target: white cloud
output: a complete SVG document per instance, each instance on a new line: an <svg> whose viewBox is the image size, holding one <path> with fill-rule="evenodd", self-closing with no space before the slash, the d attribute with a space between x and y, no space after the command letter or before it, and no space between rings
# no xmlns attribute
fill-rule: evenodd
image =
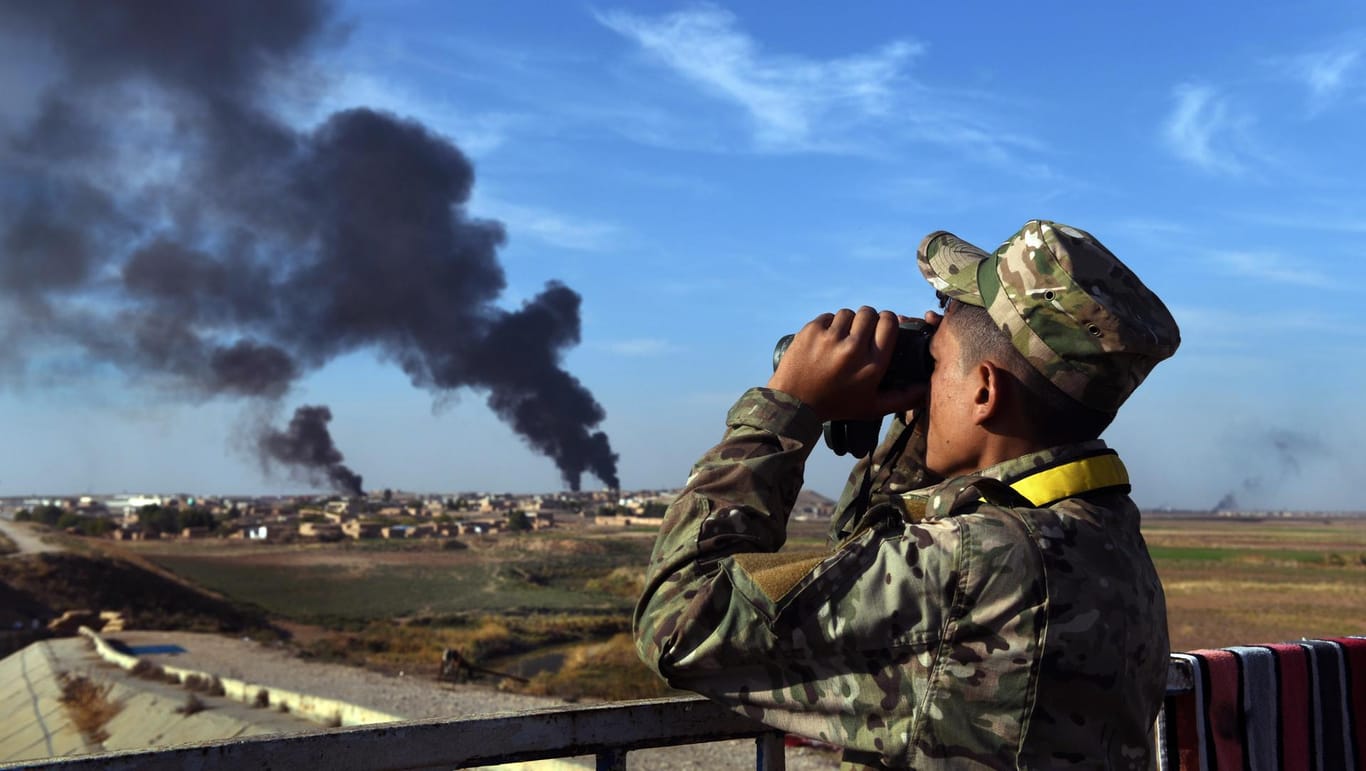
<svg viewBox="0 0 1366 771"><path fill-rule="evenodd" d="M596 346L618 355L633 357L641 357L656 356L676 352L680 350L679 346L659 338L636 338L631 339L598 343Z"/></svg>
<svg viewBox="0 0 1366 771"><path fill-rule="evenodd" d="M1193 84L1183 84L1176 87L1174 93L1176 105L1163 126L1163 137L1169 148L1179 157L1207 171L1239 175L1245 170L1245 164L1239 157L1238 145L1250 118L1234 111L1228 99L1209 86Z"/></svg>
<svg viewBox="0 0 1366 771"><path fill-rule="evenodd" d="M735 15L714 6L704 6L652 19L622 11L597 14L598 21L637 44L653 58L708 93L742 107L753 125L755 142L764 149L787 151L838 149L833 129L889 117L895 108L895 95L907 63L923 50L919 44L899 40L867 54L824 60L766 53L758 43L737 28Z"/></svg>
<svg viewBox="0 0 1366 771"><path fill-rule="evenodd" d="M1329 275L1297 258L1285 254L1270 252L1224 251L1212 254L1214 261L1232 275L1285 285L1317 289L1345 289Z"/></svg>
<svg viewBox="0 0 1366 771"><path fill-rule="evenodd" d="M1292 71L1294 76L1303 82L1309 90L1311 107L1316 113L1326 107L1331 100L1339 96L1350 83L1348 76L1361 59L1361 51L1340 49L1333 51L1314 52L1292 59Z"/></svg>
<svg viewBox="0 0 1366 771"><path fill-rule="evenodd" d="M1147 217L1125 217L1111 224L1115 230L1121 230L1128 233L1164 239L1170 237L1188 235L1191 231L1190 226L1184 223Z"/></svg>
<svg viewBox="0 0 1366 771"><path fill-rule="evenodd" d="M1239 214L1239 218L1256 224L1314 231L1323 231L1359 234L1366 233L1366 216L1351 213L1337 214L1331 212L1323 213L1330 204L1325 204L1321 209L1307 212L1303 211L1288 213L1283 210L1269 212L1265 211L1250 212ZM1357 211L1366 211L1365 206Z"/></svg>
<svg viewBox="0 0 1366 771"><path fill-rule="evenodd" d="M1354 345L1366 337L1366 330L1349 318L1351 313L1302 310L1291 313L1249 313L1245 307L1230 308L1173 304L1169 308L1182 330L1183 345L1191 344L1228 351L1247 351L1256 353L1251 361L1263 363L1270 361L1283 368L1283 357L1267 355L1267 341L1282 339L1287 336L1333 341L1334 345Z"/></svg>
<svg viewBox="0 0 1366 771"><path fill-rule="evenodd" d="M476 192L475 199L469 206L471 216L497 219L505 223L511 240L525 236L556 247L577 251L598 252L620 247L625 236L625 230L614 223L599 221L535 206L511 203Z"/></svg>

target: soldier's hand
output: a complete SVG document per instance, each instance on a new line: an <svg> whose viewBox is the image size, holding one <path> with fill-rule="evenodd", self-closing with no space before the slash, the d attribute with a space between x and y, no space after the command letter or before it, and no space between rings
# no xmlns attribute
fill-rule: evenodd
<svg viewBox="0 0 1366 771"><path fill-rule="evenodd" d="M923 406L927 389L923 384L895 390L879 390L878 386L890 362L897 338L898 316L890 311L879 312L865 305L856 312L846 309L818 317L799 330L767 385L796 397L811 407L822 421L848 419L874 419L886 414Z"/></svg>

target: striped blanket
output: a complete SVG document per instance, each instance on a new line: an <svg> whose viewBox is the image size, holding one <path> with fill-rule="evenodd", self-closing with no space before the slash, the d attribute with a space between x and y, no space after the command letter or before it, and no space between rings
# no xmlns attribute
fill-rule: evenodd
<svg viewBox="0 0 1366 771"><path fill-rule="evenodd" d="M1175 680L1188 680L1191 687L1169 692L1156 728L1155 767L1161 771L1212 771L1216 769L1345 771L1366 768L1366 637L1348 637L1198 651L1172 655Z"/></svg>

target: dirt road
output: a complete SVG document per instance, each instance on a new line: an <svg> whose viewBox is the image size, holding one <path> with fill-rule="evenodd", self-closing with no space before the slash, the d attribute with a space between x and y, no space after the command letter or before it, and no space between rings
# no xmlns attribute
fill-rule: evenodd
<svg viewBox="0 0 1366 771"><path fill-rule="evenodd" d="M27 523L14 521L0 517L0 529L17 547L19 551L7 556L47 552L58 552L63 550L60 546L44 542L31 524Z"/></svg>

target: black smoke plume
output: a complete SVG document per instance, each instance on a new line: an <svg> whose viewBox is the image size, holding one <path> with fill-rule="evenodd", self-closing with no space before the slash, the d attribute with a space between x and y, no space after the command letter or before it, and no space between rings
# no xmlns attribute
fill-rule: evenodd
<svg viewBox="0 0 1366 771"><path fill-rule="evenodd" d="M331 487L356 497L363 496L362 477L344 465L342 453L336 449L328 428L333 415L327 406L302 406L297 408L286 430L265 429L259 437L260 451L263 458L279 462L304 473L310 482L327 482Z"/></svg>
<svg viewBox="0 0 1366 771"><path fill-rule="evenodd" d="M1330 454L1327 444L1319 438L1296 430L1274 427L1257 429L1253 432L1238 436L1234 445L1248 452L1238 459L1242 468L1254 471L1244 477L1239 488L1225 493L1211 511L1239 511L1239 500L1260 499L1273 493L1288 481L1301 475L1306 461L1318 461Z"/></svg>
<svg viewBox="0 0 1366 771"><path fill-rule="evenodd" d="M314 0L80 2L76 0L0 0L0 43L11 60L32 68L7 81L39 84L0 105L0 330L9 353L0 365L10 377L43 370L57 358L119 368L135 379L180 387L196 397L233 396L278 401L302 375L347 352L368 348L402 367L414 384L438 393L466 387L486 391L490 407L535 449L551 458L573 490L585 471L616 488L616 458L599 426L605 413L587 389L561 366L562 353L580 341L579 295L556 281L516 311L494 305L506 284L497 253L506 236L500 223L475 217L465 209L475 180L472 165L455 145L412 121L364 108L338 112L313 129L301 132L274 116L271 87L309 70L311 53L336 32L324 3Z"/></svg>

